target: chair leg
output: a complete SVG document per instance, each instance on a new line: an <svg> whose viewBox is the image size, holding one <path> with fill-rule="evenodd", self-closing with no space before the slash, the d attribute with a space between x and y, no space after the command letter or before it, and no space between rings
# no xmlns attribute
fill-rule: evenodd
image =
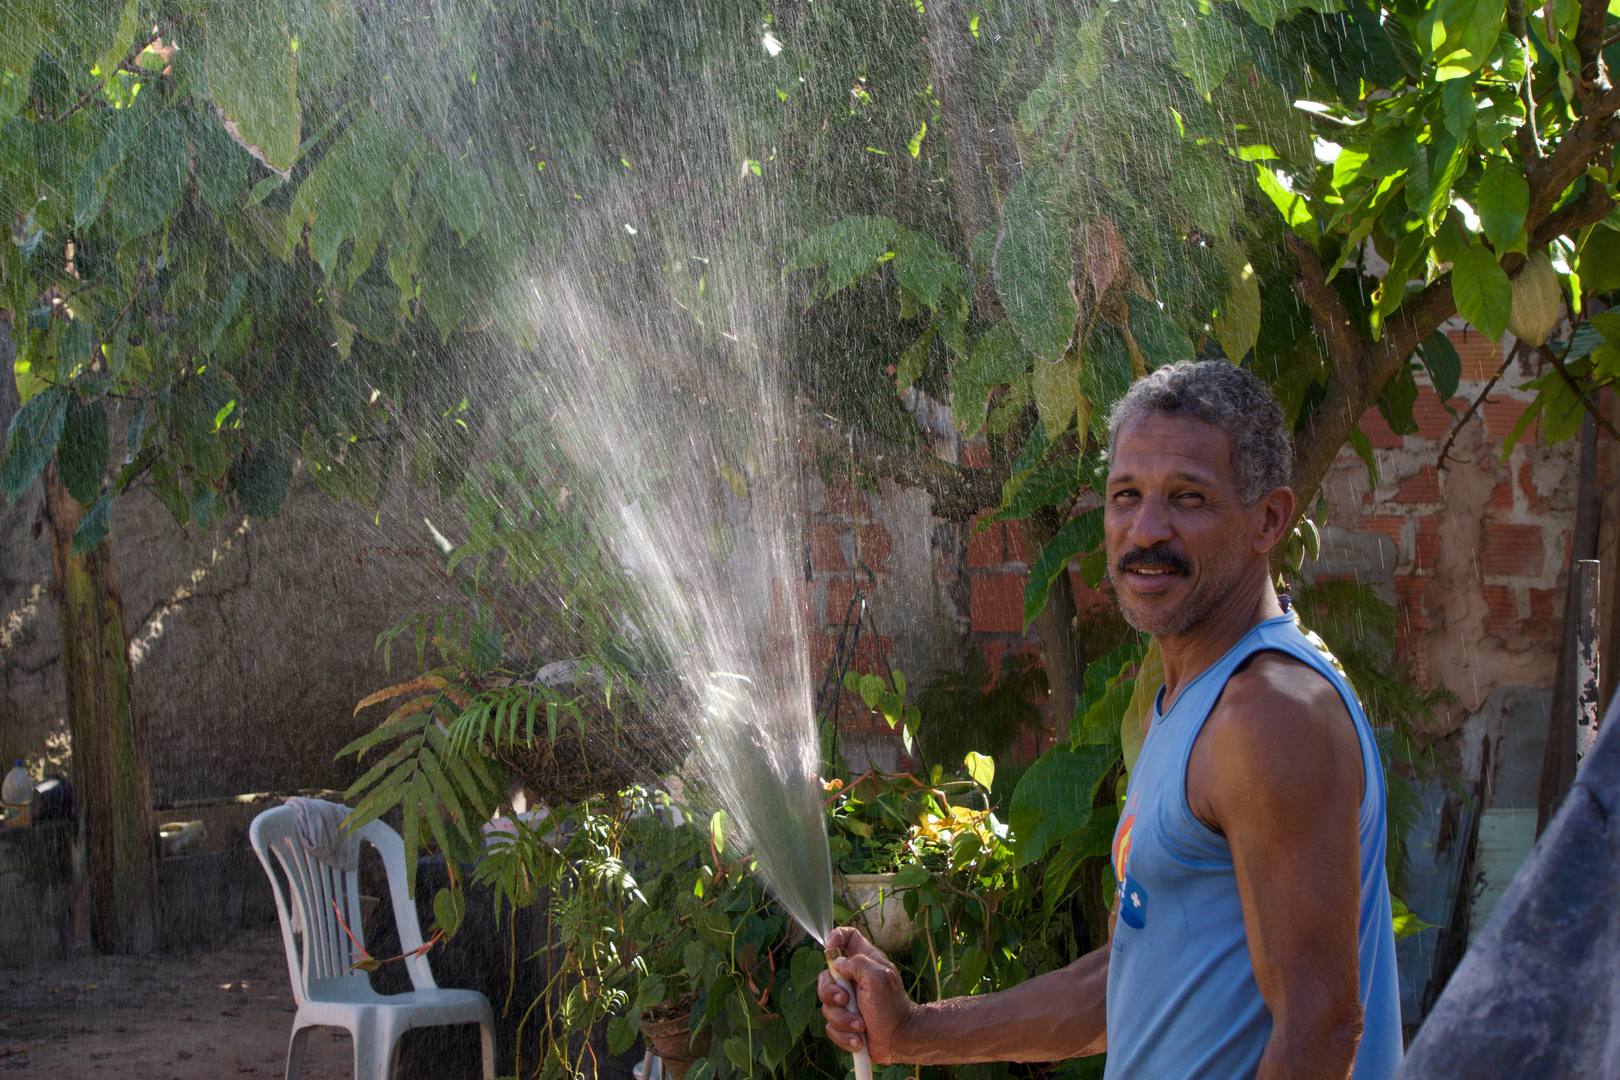
<svg viewBox="0 0 1620 1080"><path fill-rule="evenodd" d="M493 1028L489 1023L479 1022L481 1040L483 1080L493 1080L496 1074L495 1051L495 1041Z"/></svg>
<svg viewBox="0 0 1620 1080"><path fill-rule="evenodd" d="M285 1075L285 1080L298 1080L310 1030L309 1026L295 1026L290 1036Z"/></svg>
<svg viewBox="0 0 1620 1080"><path fill-rule="evenodd" d="M353 1042L354 1080L388 1080L388 1068L391 1049L385 1023L379 1023L379 1018L374 1015L364 1015L357 1019L350 1031Z"/></svg>

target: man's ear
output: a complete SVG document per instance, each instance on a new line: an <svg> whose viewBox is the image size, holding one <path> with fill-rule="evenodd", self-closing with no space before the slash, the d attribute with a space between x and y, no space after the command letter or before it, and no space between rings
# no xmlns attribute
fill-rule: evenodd
<svg viewBox="0 0 1620 1080"><path fill-rule="evenodd" d="M1296 502L1295 496L1290 488L1277 488L1263 497L1256 509L1258 532L1254 542L1255 553L1266 554L1286 539L1295 514Z"/></svg>

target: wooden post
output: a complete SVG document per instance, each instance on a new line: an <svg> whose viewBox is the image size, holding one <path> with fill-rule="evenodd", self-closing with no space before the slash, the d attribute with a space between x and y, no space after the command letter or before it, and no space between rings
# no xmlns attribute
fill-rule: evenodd
<svg viewBox="0 0 1620 1080"><path fill-rule="evenodd" d="M143 718L133 706L124 607L109 540L87 555L72 552L72 539L84 510L66 491L54 460L42 476L53 566L52 593L61 633L61 653L72 745L72 773L85 824L93 942L103 951L146 953L158 944L158 834L151 800L149 751Z"/></svg>

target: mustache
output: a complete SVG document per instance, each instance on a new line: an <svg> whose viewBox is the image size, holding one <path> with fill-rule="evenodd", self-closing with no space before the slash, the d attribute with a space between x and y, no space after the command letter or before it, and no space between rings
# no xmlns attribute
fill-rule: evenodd
<svg viewBox="0 0 1620 1080"><path fill-rule="evenodd" d="M1186 558L1167 548L1135 548L1120 555L1115 564L1116 572L1123 573L1133 569L1161 569L1183 574L1189 573L1191 569L1190 564Z"/></svg>

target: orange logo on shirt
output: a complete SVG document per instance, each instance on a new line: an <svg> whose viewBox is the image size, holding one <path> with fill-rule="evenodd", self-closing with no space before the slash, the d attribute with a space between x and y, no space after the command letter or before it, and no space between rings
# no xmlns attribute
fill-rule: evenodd
<svg viewBox="0 0 1620 1080"><path fill-rule="evenodd" d="M1136 815L1134 811L1139 792L1133 792L1127 802L1126 809L1127 813L1117 829L1112 846L1112 858L1115 882L1123 881L1131 849L1133 828Z"/></svg>

